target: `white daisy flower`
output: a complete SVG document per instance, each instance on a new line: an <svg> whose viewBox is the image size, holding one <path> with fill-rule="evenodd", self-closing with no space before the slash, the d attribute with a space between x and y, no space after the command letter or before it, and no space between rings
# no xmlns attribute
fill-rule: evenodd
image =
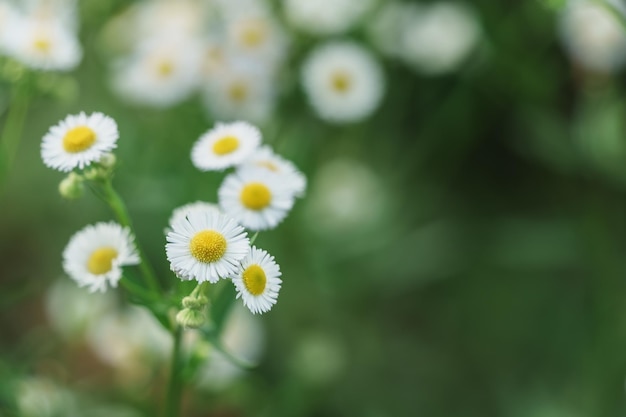
<svg viewBox="0 0 626 417"><path fill-rule="evenodd" d="M460 4L444 2L440 2L429 6L411 9L405 18L400 41L400 53L402 58L419 71L428 74L439 74L452 71L459 67L475 48L480 38L481 32L479 25L473 11L467 6Z"/></svg>
<svg viewBox="0 0 626 417"><path fill-rule="evenodd" d="M68 25L64 25L62 19L56 19L52 16L42 18L38 16L20 16L14 18L8 29L9 31L6 37L6 46L7 52L10 56L31 68L41 70L54 70L67 71L77 67L82 57L82 50L75 32Z"/></svg>
<svg viewBox="0 0 626 417"><path fill-rule="evenodd" d="M41 148L41 154L44 164L51 168L66 172L70 171L76 168L82 169L93 162L97 162L106 154L116 148L119 135L117 125L113 119L99 112L93 113L88 116L83 112L77 115L69 115L57 125L53 126L43 138Z"/></svg>
<svg viewBox="0 0 626 417"><path fill-rule="evenodd" d="M119 63L115 69L113 80L113 88L120 96L133 103L161 108L172 106L186 99L193 93L200 83L203 45L198 39L185 36L172 36L152 38L140 45L132 56Z"/></svg>
<svg viewBox="0 0 626 417"><path fill-rule="evenodd" d="M261 133L257 128L245 122L235 122L233 123L219 123L212 129L203 134L193 146L191 154L191 159L194 165L199 169L203 171L221 170L239 164L252 154L261 142Z"/></svg>
<svg viewBox="0 0 626 417"><path fill-rule="evenodd" d="M607 72L614 71L623 67L626 62L626 34L617 17L612 15L604 6L593 1L581 0L570 0L560 18L560 26L561 38L569 53L584 67L593 70ZM622 12L626 14L625 6L618 1L611 1L612 5Z"/></svg>
<svg viewBox="0 0 626 417"><path fill-rule="evenodd" d="M294 193L281 179L281 177L265 169L255 168L240 170L227 176L218 190L219 203L223 211L250 230L257 231L271 229L277 226L287 215L293 206L294 202Z"/></svg>
<svg viewBox="0 0 626 417"><path fill-rule="evenodd" d="M237 291L237 298L242 298L245 306L254 314L260 313L264 313L270 310L276 302L282 283L280 269L274 260L274 257L270 255L264 250L252 247L250 252L241 263L241 267L237 275L232 279Z"/></svg>
<svg viewBox="0 0 626 417"><path fill-rule="evenodd" d="M90 225L75 234L70 240L63 253L63 267L66 273L82 287L88 286L90 292L100 291L104 292L109 286L115 288L122 275L122 266L140 264L140 259L136 250L130 230L113 222L107 223L102 222L94 225Z"/></svg>
<svg viewBox="0 0 626 417"><path fill-rule="evenodd" d="M240 166L240 169L247 169L251 167L255 167L267 170L280 176L282 182L286 184L289 189L291 189L295 196L302 197L306 189L307 181L303 173L299 171L295 165L290 161L285 159L273 152L272 148L268 145L264 145L257 150L253 155Z"/></svg>
<svg viewBox="0 0 626 417"><path fill-rule="evenodd" d="M256 65L263 65L274 67L280 63L286 55L287 49L287 39L282 29L279 25L273 18L271 14L266 13L240 12L231 19L228 19L226 23L227 27L226 38L231 49L237 53L242 54L249 57L255 61Z"/></svg>
<svg viewBox="0 0 626 417"><path fill-rule="evenodd" d="M220 72L209 79L204 92L203 101L211 118L222 120L247 120L254 123L264 123L270 117L273 112L276 100L276 82L273 78L273 74L260 70L258 66L252 65L250 61L234 63L227 65Z"/></svg>
<svg viewBox="0 0 626 417"><path fill-rule="evenodd" d="M354 122L364 119L374 112L379 105L384 92L384 80L381 67L374 57L362 47L352 42L332 42L319 47L310 54L303 66L302 77L303 85L312 106L320 117L330 122Z"/></svg>
<svg viewBox="0 0 626 417"><path fill-rule="evenodd" d="M244 258L249 250L249 240L243 227L239 226L234 220L224 215L211 210L205 211L190 211L186 217L172 224L172 230L167 236L166 253L172 270L183 280L190 280L194 279L200 282L208 281L215 284L220 278L232 277L237 271L239 262Z"/></svg>
<svg viewBox="0 0 626 417"><path fill-rule="evenodd" d="M170 226L175 223L181 222L192 212L196 212L211 211L219 214L221 212L218 205L202 201L195 201L197 202L190 203L177 208L173 212L168 222Z"/></svg>
<svg viewBox="0 0 626 417"><path fill-rule="evenodd" d="M305 32L318 35L326 35L343 33L358 23L370 9L375 0L283 0L286 17L289 23Z"/></svg>

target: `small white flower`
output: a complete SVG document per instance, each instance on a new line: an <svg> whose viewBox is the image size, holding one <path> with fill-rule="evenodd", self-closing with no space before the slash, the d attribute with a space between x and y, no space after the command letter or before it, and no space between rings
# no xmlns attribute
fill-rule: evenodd
<svg viewBox="0 0 626 417"><path fill-rule="evenodd" d="M237 298L242 298L245 306L254 314L268 312L276 302L282 281L280 278L281 274L279 266L275 263L274 258L265 251L252 246L250 253L241 263L241 267L237 275L232 279L237 291Z"/></svg>
<svg viewBox="0 0 626 417"><path fill-rule="evenodd" d="M101 113L97 112L88 116L83 112L77 115L69 115L57 125L53 126L43 138L41 149L41 154L44 164L48 167L67 172L77 168L82 169L94 162L99 161L102 156L116 148L116 143L119 137L117 125L113 119Z"/></svg>
<svg viewBox="0 0 626 417"><path fill-rule="evenodd" d="M302 73L303 85L312 106L321 118L331 122L354 122L364 119L374 112L379 105L384 91L384 80L381 67L374 57L362 47L352 42L332 42L319 47L311 53L304 64Z"/></svg>
<svg viewBox="0 0 626 417"><path fill-rule="evenodd" d="M305 177L291 161L285 159L273 152L270 146L264 145L257 150L253 155L240 166L240 169L246 169L253 167L264 169L279 176L282 182L298 197L302 197L306 189L307 182Z"/></svg>
<svg viewBox="0 0 626 417"><path fill-rule="evenodd" d="M593 70L607 72L613 71L623 67L626 62L626 33L620 23L617 16L613 16L606 8L596 2L584 0L570 0L560 18L560 30L562 40L570 54L584 67ZM623 13L626 13L623 3L615 1L611 2Z"/></svg>
<svg viewBox="0 0 626 417"><path fill-rule="evenodd" d="M371 7L375 1L371 0L283 0L287 20L294 26L305 32L318 35L323 35L338 34L346 31L359 22Z"/></svg>
<svg viewBox="0 0 626 417"><path fill-rule="evenodd" d="M112 222L108 223L101 222L94 225L90 225L75 234L70 240L63 253L63 266L66 273L82 287L88 286L90 292L100 291L104 292L109 286L115 288L122 275L122 266L139 264L140 260L135 248L130 230Z"/></svg>
<svg viewBox="0 0 626 417"><path fill-rule="evenodd" d="M240 12L226 22L227 27L226 36L229 47L237 54L241 54L254 60L256 65L274 67L281 63L287 52L287 39L282 29L269 13L247 12Z"/></svg>
<svg viewBox="0 0 626 417"><path fill-rule="evenodd" d="M221 71L208 79L203 97L203 102L212 118L222 120L245 120L255 123L263 123L270 117L274 109L276 98L276 82L273 75L248 61L237 60L237 62L228 62Z"/></svg>
<svg viewBox="0 0 626 417"><path fill-rule="evenodd" d="M33 69L44 70L57 70L66 71L75 68L79 63L82 57L82 50L75 33L71 28L64 24L62 19L57 19L53 16L42 18L38 16L20 16L14 18L9 24L6 40L6 47L9 55Z"/></svg>
<svg viewBox="0 0 626 417"><path fill-rule="evenodd" d="M166 253L172 270L183 280L190 280L194 279L200 282L208 281L215 284L220 278L230 278L237 271L239 262L245 257L249 249L249 241L243 227L239 226L234 220L224 215L211 210L205 211L191 211L183 218L171 225L172 229L167 236Z"/></svg>
<svg viewBox="0 0 626 417"><path fill-rule="evenodd" d="M197 201L177 208L173 212L169 220L169 226L182 221L192 212L196 212L211 211L217 213L221 213L218 205L206 202L201 201Z"/></svg>
<svg viewBox="0 0 626 417"><path fill-rule="evenodd" d="M475 48L480 38L481 32L473 11L467 6L459 4L444 2L440 2L432 5L418 8L410 9L404 19L400 42L400 53L403 59L419 71L428 74L440 74L455 70L468 56Z"/></svg>
<svg viewBox="0 0 626 417"><path fill-rule="evenodd" d="M212 129L202 135L192 148L191 157L194 166L203 171L220 170L239 164L251 155L261 142L261 133L257 128L245 122L235 122L233 123L219 123Z"/></svg>
<svg viewBox="0 0 626 417"><path fill-rule="evenodd" d="M277 226L287 215L293 206L294 202L294 193L286 184L281 181L281 177L265 169L259 168L240 169L235 173L228 175L224 180L218 191L219 203L223 211L250 230L257 231L271 229Z"/></svg>
<svg viewBox="0 0 626 417"><path fill-rule="evenodd" d="M187 36L176 36L172 36L152 38L140 44L135 53L117 65L113 80L113 87L120 96L135 104L147 105L158 108L165 108L176 104L188 98L195 90L200 82L203 45L198 39Z"/></svg>

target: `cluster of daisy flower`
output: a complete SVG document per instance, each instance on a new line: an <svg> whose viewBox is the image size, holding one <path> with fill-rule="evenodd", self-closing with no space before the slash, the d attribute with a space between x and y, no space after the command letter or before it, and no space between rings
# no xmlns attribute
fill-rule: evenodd
<svg viewBox="0 0 626 417"><path fill-rule="evenodd" d="M82 49L78 40L78 23L76 5L75 1L69 0L32 0L16 2L1 0L0 5L0 52L35 70L50 70L67 71L77 67L82 57Z"/></svg>
<svg viewBox="0 0 626 417"><path fill-rule="evenodd" d="M244 119L255 122L267 120L273 109L276 96L277 73L285 58L287 45L285 33L273 14L268 3L261 0L242 0L207 2L191 0L159 0L150 2L142 2L129 8L127 12L110 22L109 29L114 35L132 39L129 50L113 66L113 87L120 95L134 103L163 108L174 105L188 98L197 91L201 93L203 103L212 118L222 120ZM119 27L132 28L132 32L118 31Z"/></svg>
<svg viewBox="0 0 626 417"><path fill-rule="evenodd" d="M285 218L293 206L296 198L302 196L306 187L306 178L292 163L275 154L269 146L260 147L262 134L256 127L244 122L233 122L216 126L202 135L193 147L191 154L192 163L201 171L220 171L232 167L237 169L227 176L218 191L219 205L201 202L193 203L176 209L171 217L167 236L166 253L172 269L181 280L196 280L199 284L192 294L183 300L184 309L179 313L179 321L189 327L198 327L203 321L203 307L208 303L199 286L204 282L215 283L222 279L231 279L244 303L254 314L269 311L275 303L281 284L281 272L273 257L263 250L252 246L245 229L257 232L274 228ZM50 129L43 139L41 149L42 159L47 166L70 174L61 184L60 191L64 196L75 197L85 180L109 184L114 160L111 151L115 148L119 134L115 120L100 113L89 115L82 113L68 117ZM109 287L116 287L122 276L122 266L140 264L142 260L128 224L98 223L86 227L72 237L63 254L65 271L81 286L87 286L92 291L104 291Z"/></svg>
<svg viewBox="0 0 626 417"><path fill-rule="evenodd" d="M275 302L281 284L279 267L267 252L251 245L245 229L257 232L275 228L287 215L293 206L296 198L303 195L306 185L305 177L291 162L275 154L269 146L261 146L261 134L257 128L245 122L235 122L217 125L202 135L194 145L191 154L192 163L201 171L220 171L234 166L235 171L226 176L218 191L219 206L202 202L193 203L175 210L170 221L170 229L167 235L166 253L173 271L183 280L214 283L223 278L231 278L245 305L254 313L267 312Z"/></svg>

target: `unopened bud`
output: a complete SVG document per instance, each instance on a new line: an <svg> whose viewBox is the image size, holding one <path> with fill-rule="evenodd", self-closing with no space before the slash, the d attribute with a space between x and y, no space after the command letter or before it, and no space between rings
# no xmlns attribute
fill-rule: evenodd
<svg viewBox="0 0 626 417"><path fill-rule="evenodd" d="M176 316L176 320L178 324L184 327L193 329L198 328L205 322L205 317L202 311L195 309L184 308L184 309L178 312Z"/></svg>
<svg viewBox="0 0 626 417"><path fill-rule="evenodd" d="M208 304L208 300L206 296L202 295L196 296L198 297L190 296L184 297L182 301L182 304L184 308L193 309L199 310Z"/></svg>
<svg viewBox="0 0 626 417"><path fill-rule="evenodd" d="M59 192L63 198L70 199L76 199L81 197L84 193L84 189L83 178L79 175L73 172L71 172L68 176L61 181L59 185Z"/></svg>
<svg viewBox="0 0 626 417"><path fill-rule="evenodd" d="M103 168L110 170L115 167L116 161L116 156L112 153L105 153L100 159L98 162Z"/></svg>

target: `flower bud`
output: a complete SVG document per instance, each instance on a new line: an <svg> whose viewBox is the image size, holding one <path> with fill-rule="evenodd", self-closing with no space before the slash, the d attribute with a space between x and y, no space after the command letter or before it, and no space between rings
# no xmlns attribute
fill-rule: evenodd
<svg viewBox="0 0 626 417"><path fill-rule="evenodd" d="M105 153L100 159L98 162L102 167L108 170L109 170L113 169L116 163L116 156L112 153Z"/></svg>
<svg viewBox="0 0 626 417"><path fill-rule="evenodd" d="M208 304L208 300L206 296L202 295L200 295L196 297L192 296L188 296L183 298L182 303L183 307L189 309L194 309L198 310L202 308Z"/></svg>
<svg viewBox="0 0 626 417"><path fill-rule="evenodd" d="M193 329L198 328L205 322L205 318L203 312L196 309L185 308L179 312L176 316L177 323L185 328L189 328Z"/></svg>
<svg viewBox="0 0 626 417"><path fill-rule="evenodd" d="M68 199L76 199L81 197L84 193L84 189L83 178L79 175L71 171L68 176L61 181L59 185L59 192L62 197Z"/></svg>

